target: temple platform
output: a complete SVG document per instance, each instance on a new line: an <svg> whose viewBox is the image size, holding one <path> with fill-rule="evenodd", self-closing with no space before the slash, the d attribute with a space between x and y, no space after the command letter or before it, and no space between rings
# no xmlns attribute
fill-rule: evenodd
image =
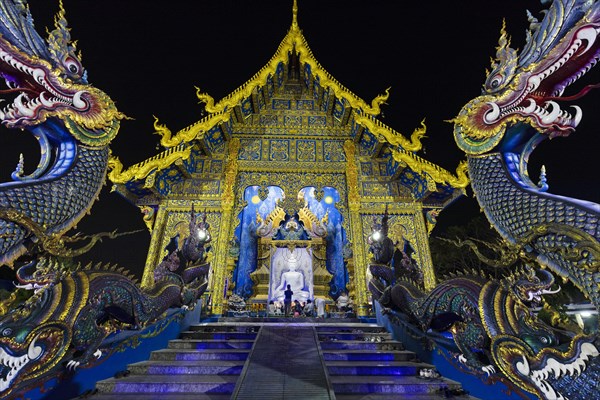
<svg viewBox="0 0 600 400"><path fill-rule="evenodd" d="M363 324L367 323L376 324L376 318L360 318L352 317L354 318L331 317L327 318L305 317L266 317L262 316L260 317L222 317L218 319L218 322L226 324L230 323L239 324L237 323L246 324L276 324L280 323L309 324L346 324L350 323Z"/></svg>

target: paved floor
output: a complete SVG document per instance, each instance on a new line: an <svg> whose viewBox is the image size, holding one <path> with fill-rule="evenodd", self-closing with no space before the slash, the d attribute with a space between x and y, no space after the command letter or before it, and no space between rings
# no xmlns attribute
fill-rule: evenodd
<svg viewBox="0 0 600 400"><path fill-rule="evenodd" d="M251 353L231 399L245 400L250 399L298 399L298 394L302 392L302 398L319 399L336 399L328 383L327 373L323 360L314 326L287 325L280 326L263 326L257 338Z"/></svg>

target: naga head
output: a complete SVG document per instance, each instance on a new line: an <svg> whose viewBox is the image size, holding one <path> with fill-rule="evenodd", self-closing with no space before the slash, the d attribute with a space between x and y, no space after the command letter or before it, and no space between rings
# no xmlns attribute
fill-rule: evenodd
<svg viewBox="0 0 600 400"><path fill-rule="evenodd" d="M105 147L118 133L119 122L124 116L118 112L112 100L104 93L88 84L87 75L76 52L75 43L71 42L70 34L62 4L55 18L55 29L50 32L45 42L34 29L33 20L25 0L1 0L0 5L0 75L5 81L7 88L0 91L0 95L4 100L6 105L0 108L0 121L9 128L27 129L32 132L40 143L42 154L40 164L33 177L39 177L49 165L48 158L61 143L70 142L80 143L92 147ZM22 164L12 177L22 181Z"/></svg>
<svg viewBox="0 0 600 400"><path fill-rule="evenodd" d="M551 288L555 281L553 275L546 270L541 269L537 271L528 266L523 269L508 276L502 282L506 289L522 302L538 304L542 302L542 296L548 294L554 294L559 292L560 288L553 290Z"/></svg>
<svg viewBox="0 0 600 400"><path fill-rule="evenodd" d="M467 103L453 121L455 139L459 147L468 154L475 155L495 150L499 145L512 150L523 150L523 146L534 146L546 137L567 136L577 127L582 117L582 110L574 104L567 111L559 102L577 100L595 86L588 86L575 96L562 96L565 89L575 82L597 63L600 53L600 42L597 38L600 28L600 3L583 0L555 0L541 22L529 14L530 28L527 34L527 43L519 55L510 45L510 41L503 26L496 55L480 96ZM525 126L533 129L516 129ZM535 143L529 143L534 136Z"/></svg>
<svg viewBox="0 0 600 400"><path fill-rule="evenodd" d="M62 266L62 265L57 259L50 257L42 257L34 261L33 261L22 266L17 270L16 275L18 282L15 286L18 288L38 291L56 283L64 276L70 272Z"/></svg>

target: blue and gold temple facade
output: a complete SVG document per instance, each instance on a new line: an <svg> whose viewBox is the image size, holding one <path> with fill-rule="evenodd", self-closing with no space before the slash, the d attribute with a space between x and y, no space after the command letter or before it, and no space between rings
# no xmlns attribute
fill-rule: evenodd
<svg viewBox="0 0 600 400"><path fill-rule="evenodd" d="M319 276L325 286L318 295L334 300L343 292L349 292L359 315L366 315L369 303L367 239L375 222L388 213L391 238L401 246L411 245L413 257L422 269L426 288L434 287L435 280L427 238L440 211L463 193L468 180L457 171L457 176L418 156L426 126L419 126L408 139L381 122L378 117L387 94L378 97L368 104L338 82L315 59L297 23L297 9L294 5L292 26L269 62L247 82L219 102L198 90L198 98L205 103L206 117L175 133L155 121L164 151L126 169L114 158L109 178L118 192L141 208L152 235L142 282L145 287L153 284L153 271L166 254L166 248L172 238L185 234L191 209L206 213L212 236L210 290L213 314L226 312L227 298L234 293L246 299L258 298L263 252L257 229L267 221L278 223L299 213L305 216L302 222L305 227L311 218L327 230L322 245L315 250L324 271Z"/></svg>

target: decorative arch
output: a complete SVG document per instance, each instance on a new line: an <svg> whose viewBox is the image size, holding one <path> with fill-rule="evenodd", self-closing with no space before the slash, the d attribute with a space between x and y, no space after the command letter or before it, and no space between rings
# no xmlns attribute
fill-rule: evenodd
<svg viewBox="0 0 600 400"><path fill-rule="evenodd" d="M241 297L246 298L251 297L253 283L250 277L251 273L257 269L257 237L256 233L257 225L257 213L264 219L275 208L277 201L283 197L283 190L277 186L263 186L253 185L245 187L243 196L244 206L238 215L238 219L239 223L235 229L234 234L239 243L240 249L238 261L232 275L233 292Z"/></svg>
<svg viewBox="0 0 600 400"><path fill-rule="evenodd" d="M327 253L326 264L327 270L333 277L330 283L330 288L329 295L335 299L343 292L347 291L347 286L349 277L347 269L344 262L342 251L347 240L345 227L343 227L344 219L343 215L337 207L341 200L340 192L335 188L328 186L319 189L312 186L306 186L299 191L299 197L303 198L305 203L311 211L320 221L327 216L326 255Z"/></svg>

